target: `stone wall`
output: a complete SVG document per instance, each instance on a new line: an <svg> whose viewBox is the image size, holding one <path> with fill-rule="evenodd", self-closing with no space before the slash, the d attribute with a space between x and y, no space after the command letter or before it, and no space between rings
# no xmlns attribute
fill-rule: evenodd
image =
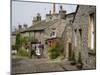
<svg viewBox="0 0 100 75"><path fill-rule="evenodd" d="M89 14L93 13L96 14L96 10L95 12L96 8L95 6L89 6L79 5L78 10L77 10L75 18L72 26L73 30L72 32L73 34L72 33L73 38L72 42L73 46L73 51L75 51L75 55L76 61L78 61L79 53L79 51L80 53L81 51L82 61L84 65L88 64L88 32L89 18ZM75 34L77 39L76 42L77 40L77 46L75 46ZM95 29L95 26L94 27Z"/></svg>

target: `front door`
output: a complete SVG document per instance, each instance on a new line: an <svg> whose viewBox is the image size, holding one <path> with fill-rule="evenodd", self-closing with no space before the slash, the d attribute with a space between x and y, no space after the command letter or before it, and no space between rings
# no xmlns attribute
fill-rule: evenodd
<svg viewBox="0 0 100 75"><path fill-rule="evenodd" d="M71 59L72 53L72 43L68 43L68 47L69 53L69 61Z"/></svg>

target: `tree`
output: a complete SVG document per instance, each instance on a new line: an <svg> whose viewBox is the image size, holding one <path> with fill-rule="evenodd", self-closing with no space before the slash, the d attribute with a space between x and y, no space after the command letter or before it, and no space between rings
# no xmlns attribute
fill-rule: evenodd
<svg viewBox="0 0 100 75"><path fill-rule="evenodd" d="M20 33L17 33L16 36L16 46L17 52L21 46L21 37Z"/></svg>
<svg viewBox="0 0 100 75"><path fill-rule="evenodd" d="M24 45L28 43L29 39L28 37L22 37L21 40L22 45Z"/></svg>

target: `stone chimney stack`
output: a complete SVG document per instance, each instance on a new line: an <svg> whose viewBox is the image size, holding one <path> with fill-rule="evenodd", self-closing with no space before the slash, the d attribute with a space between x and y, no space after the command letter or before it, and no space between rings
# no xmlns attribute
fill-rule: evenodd
<svg viewBox="0 0 100 75"><path fill-rule="evenodd" d="M22 30L22 24L21 26L19 23L18 28L19 31Z"/></svg>
<svg viewBox="0 0 100 75"><path fill-rule="evenodd" d="M65 17L66 13L66 10L63 10L63 8L61 4L59 12L60 16L60 19L66 19L66 15Z"/></svg>
<svg viewBox="0 0 100 75"><path fill-rule="evenodd" d="M60 7L60 11L64 10L63 9L62 4Z"/></svg>
<svg viewBox="0 0 100 75"><path fill-rule="evenodd" d="M41 17L40 13L37 13L37 21L41 21Z"/></svg>
<svg viewBox="0 0 100 75"><path fill-rule="evenodd" d="M27 26L29 25L25 24L23 25L24 29L27 29Z"/></svg>
<svg viewBox="0 0 100 75"><path fill-rule="evenodd" d="M41 17L40 12L39 14L38 12L36 17L33 17L33 22L32 20L33 25L38 22L41 21Z"/></svg>

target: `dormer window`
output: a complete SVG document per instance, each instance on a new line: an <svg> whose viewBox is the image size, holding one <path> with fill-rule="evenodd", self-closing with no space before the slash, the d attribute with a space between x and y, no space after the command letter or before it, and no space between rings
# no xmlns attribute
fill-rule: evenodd
<svg viewBox="0 0 100 75"><path fill-rule="evenodd" d="M51 32L50 37L54 38L55 36L56 38L56 33L55 32Z"/></svg>

